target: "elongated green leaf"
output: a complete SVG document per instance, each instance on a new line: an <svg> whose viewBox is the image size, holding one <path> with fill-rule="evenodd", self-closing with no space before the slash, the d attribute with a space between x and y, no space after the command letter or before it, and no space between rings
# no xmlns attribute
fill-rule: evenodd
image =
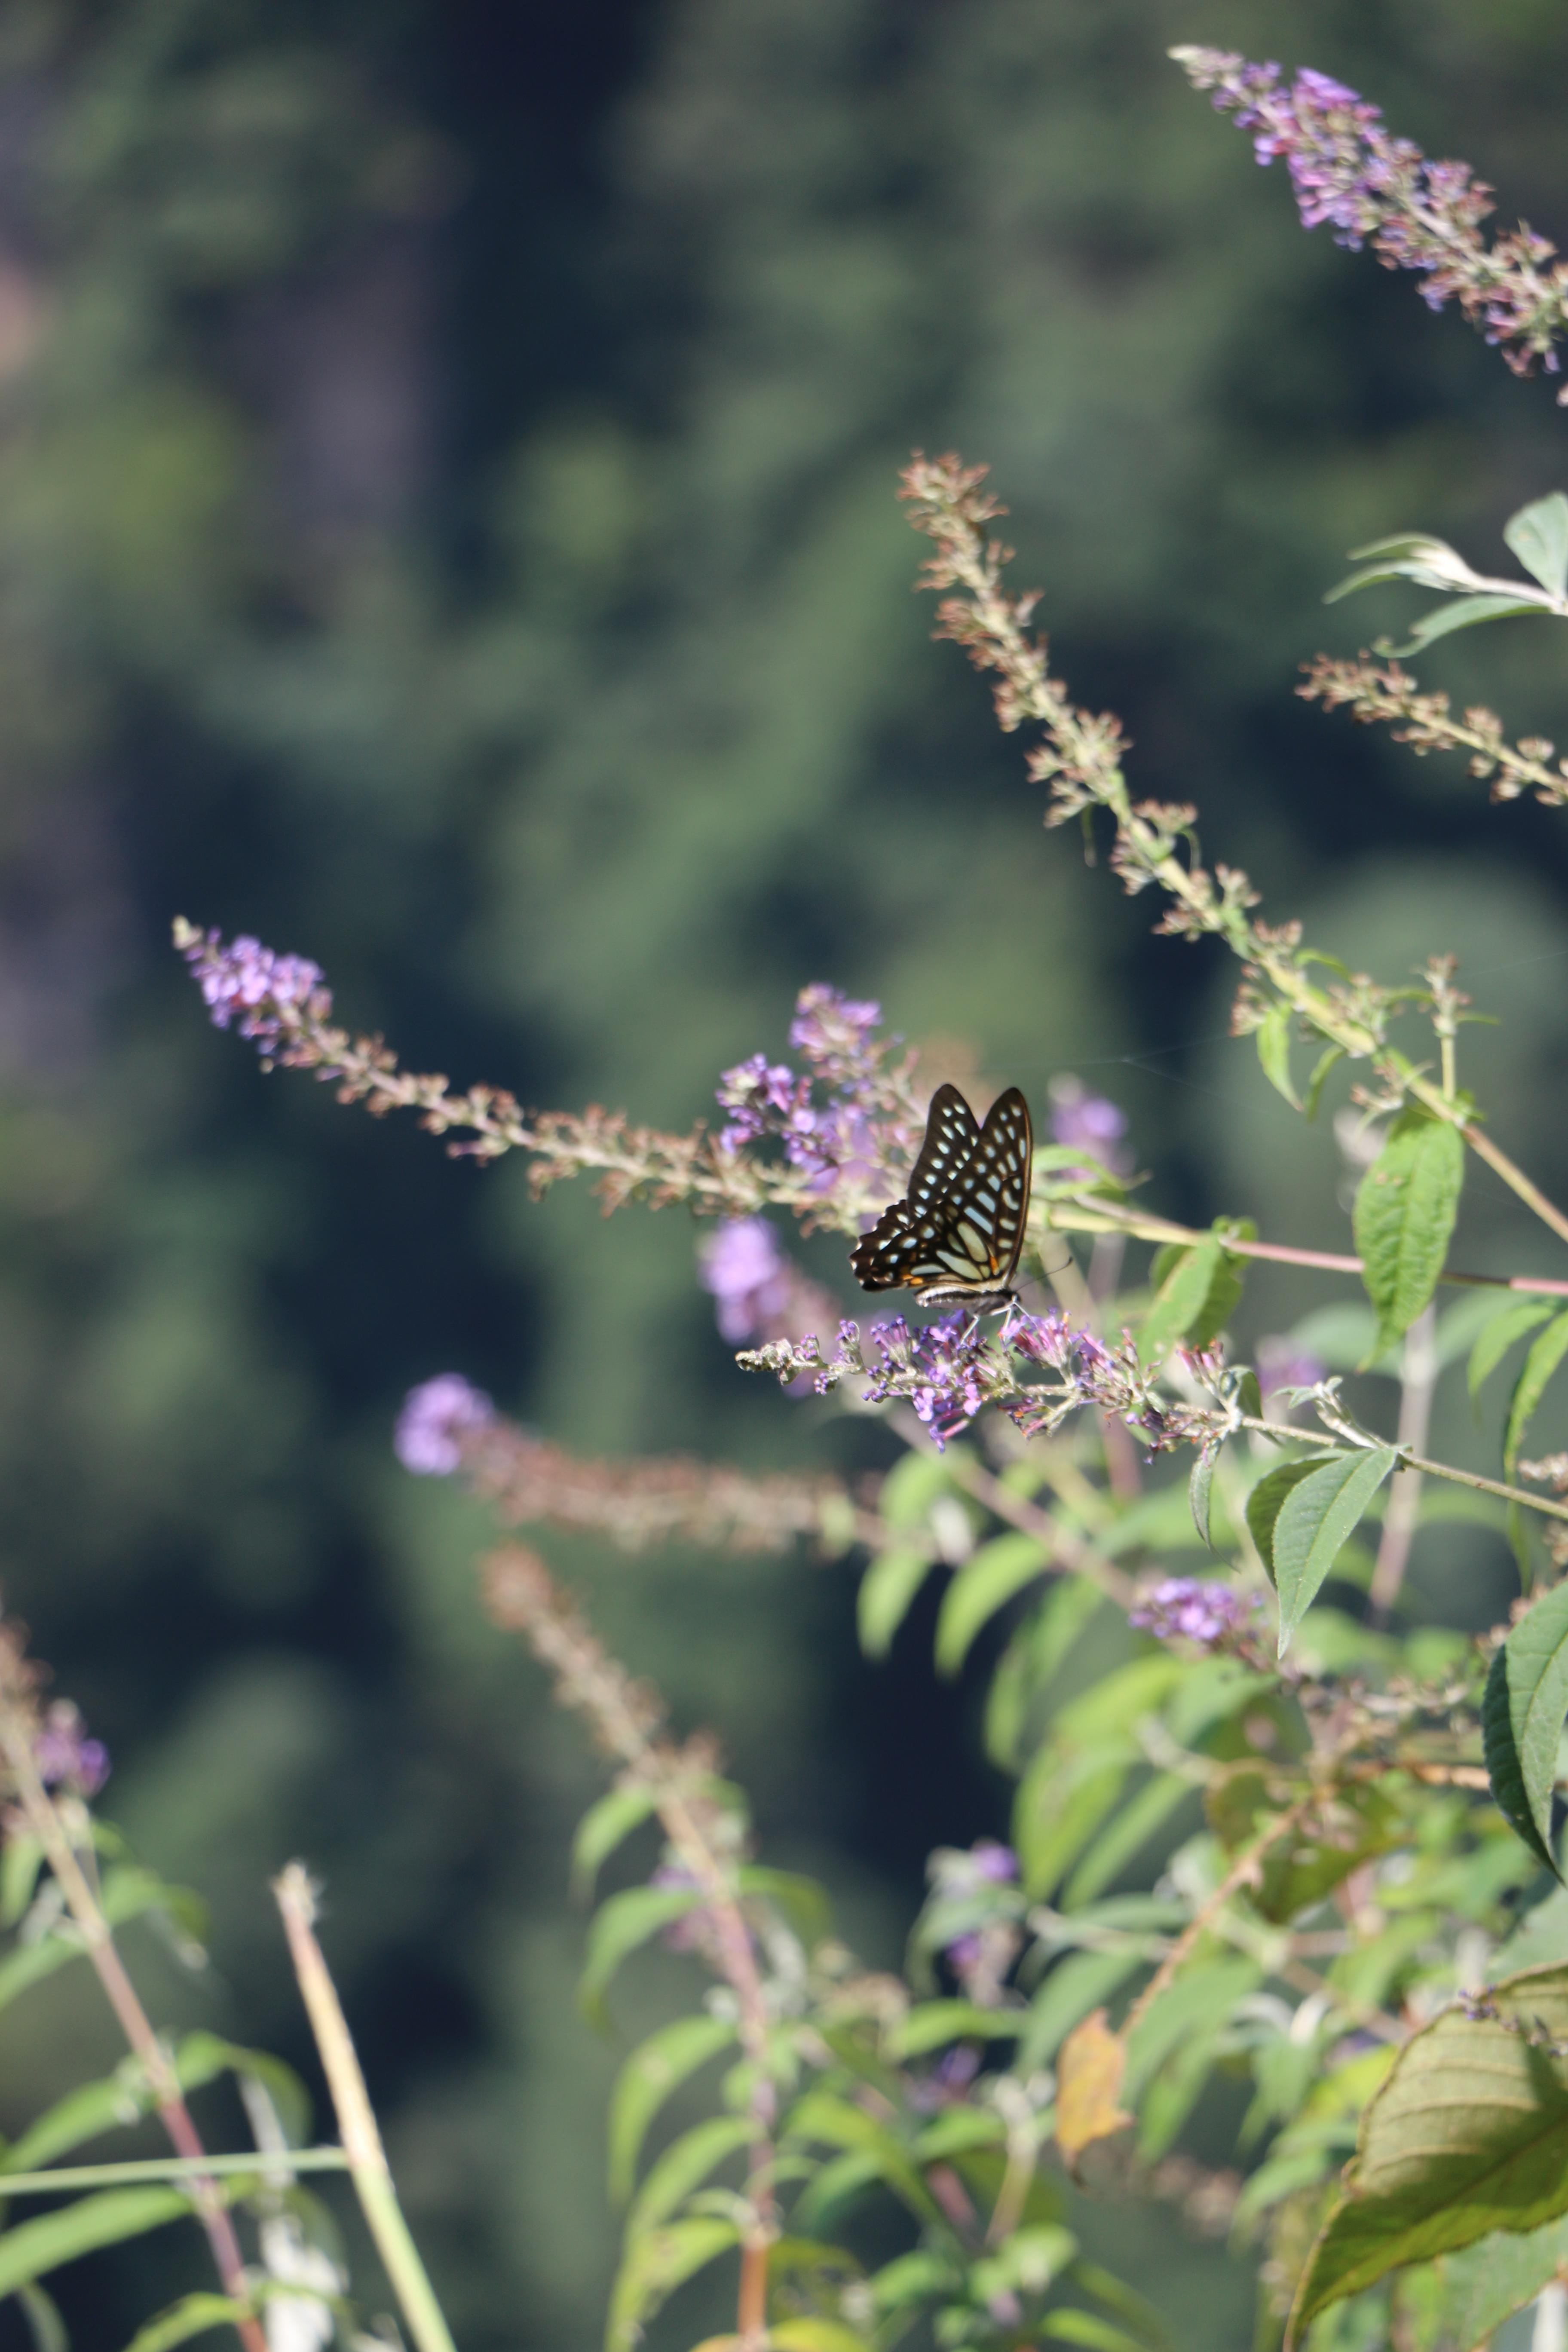
<svg viewBox="0 0 1568 2352"><path fill-rule="evenodd" d="M1017 1593L1045 1572L1048 1563L1046 1548L1035 1536L1010 1532L980 1546L954 1576L943 1596L936 1633L935 1656L938 1671L950 1677L961 1669L973 1640L983 1626Z"/></svg>
<svg viewBox="0 0 1568 2352"><path fill-rule="evenodd" d="M1189 1479L1189 1504L1195 1530L1205 1545L1213 1548L1210 1526L1212 1483L1217 1451L1204 1447L1195 1457Z"/></svg>
<svg viewBox="0 0 1568 2352"><path fill-rule="evenodd" d="M1014 2038L1023 2030L1027 2011L983 2008L962 1999L941 1999L919 2004L888 2030L885 2040L889 2054L900 2059L920 2055L963 2038Z"/></svg>
<svg viewBox="0 0 1568 2352"><path fill-rule="evenodd" d="M1568 2266L1568 2219L1559 2219L1530 2232L1496 2231L1472 2246L1442 2259L1442 2340L1461 2352L1479 2352L1508 2317L1531 2301Z"/></svg>
<svg viewBox="0 0 1568 2352"><path fill-rule="evenodd" d="M1145 2340L1092 2313L1072 2307L1056 2307L1036 2323L1037 2332L1047 2338L1085 2347L1087 2352L1144 2352Z"/></svg>
<svg viewBox="0 0 1568 2352"><path fill-rule="evenodd" d="M1333 1455L1294 1486L1282 1501L1273 1529L1273 1561L1279 1604L1279 1654L1283 1656L1301 1620L1331 1570L1336 1557L1399 1459L1394 1448L1381 1447L1353 1454Z"/></svg>
<svg viewBox="0 0 1568 2352"><path fill-rule="evenodd" d="M1259 1064L1268 1080L1293 1108L1302 1108L1291 1082L1289 1061L1291 1008L1281 1002L1269 1006L1255 1034Z"/></svg>
<svg viewBox="0 0 1568 2352"><path fill-rule="evenodd" d="M1177 1251L1159 1286L1139 1337L1140 1361L1147 1365L1160 1360L1177 1341L1186 1340L1196 1346L1206 1345L1222 1329L1240 1296L1239 1263L1215 1235Z"/></svg>
<svg viewBox="0 0 1568 2352"><path fill-rule="evenodd" d="M155 2187L116 2189L83 2197L53 2212L18 2223L0 2232L0 2295L5 2295L88 2252L136 2236L192 2214L191 2198L177 2189Z"/></svg>
<svg viewBox="0 0 1568 2352"><path fill-rule="evenodd" d="M174 2348L223 2326L231 2328L237 2320L254 2315L250 2305L211 2291L189 2294L141 2327L125 2352L174 2352Z"/></svg>
<svg viewBox="0 0 1568 2352"><path fill-rule="evenodd" d="M954 1473L967 1457L963 1447L950 1446L944 1454L911 1451L903 1457L883 1480L879 1497L879 1512L888 1525L899 1529L910 1531L926 1527L931 1506L940 1496L962 1493Z"/></svg>
<svg viewBox="0 0 1568 2352"><path fill-rule="evenodd" d="M1068 1912L1094 1900L1133 1861L1145 1844L1163 1828L1172 1813L1192 1792L1191 1784L1179 1774L1157 1772L1139 1790L1085 1854L1068 1880L1062 1900Z"/></svg>
<svg viewBox="0 0 1568 2352"><path fill-rule="evenodd" d="M31 1904L43 1863L43 1849L38 1840L28 1832L20 1829L6 1840L0 1856L0 1927L16 1927Z"/></svg>
<svg viewBox="0 0 1568 2352"><path fill-rule="evenodd" d="M624 2202L631 2193L638 2156L648 2127L661 2105L680 2084L734 2042L734 2026L727 2021L707 2015L677 2019L642 2042L622 2067L612 2094L607 2122L609 2195L615 2203Z"/></svg>
<svg viewBox="0 0 1568 2352"><path fill-rule="evenodd" d="M1247 1496L1245 1513L1248 1528L1268 1576L1277 1581L1274 1557L1275 1528L1285 1500L1304 1479L1322 1465L1321 1454L1279 1464L1258 1481Z"/></svg>
<svg viewBox="0 0 1568 2352"><path fill-rule="evenodd" d="M1019 1855L1024 1890L1035 1900L1048 1896L1116 1804L1134 1757L1127 1742L1107 1740L1078 1754L1065 1753L1054 1741L1038 1752L1019 1787L1013 1815L1013 1843Z"/></svg>
<svg viewBox="0 0 1568 2352"><path fill-rule="evenodd" d="M693 2218L669 2224L638 2239L626 2253L612 2290L605 2341L607 2352L630 2352L640 2340L645 2325L680 2284L738 2243L740 2231L735 2222L716 2218Z"/></svg>
<svg viewBox="0 0 1568 2352"><path fill-rule="evenodd" d="M592 1895L601 1865L657 1808L657 1793L644 1784L613 1789L592 1807L578 1826L572 1847L571 1881L574 1893L581 1897Z"/></svg>
<svg viewBox="0 0 1568 2352"><path fill-rule="evenodd" d="M1529 1349L1511 1399L1505 1434L1505 1475L1513 1478L1526 1430L1541 1402L1548 1383L1568 1349L1568 1311L1559 1315L1539 1334Z"/></svg>
<svg viewBox="0 0 1568 2352"><path fill-rule="evenodd" d="M34 2352L71 2352L70 2337L58 2307L47 2292L35 2282L24 2284L17 2292L17 2301L26 2326Z"/></svg>
<svg viewBox="0 0 1568 2352"><path fill-rule="evenodd" d="M1463 1146L1453 1124L1408 1108L1393 1123L1378 1156L1358 1186L1353 1211L1354 1238L1363 1263L1363 1283L1379 1318L1378 1350L1399 1338L1430 1301L1447 1255L1463 1181Z"/></svg>
<svg viewBox="0 0 1568 2352"><path fill-rule="evenodd" d="M814 2091L800 2100L786 2119L789 2138L819 2141L866 2159L888 2186L924 2220L936 2222L941 2212L910 2157L889 2127L867 2111L827 2091Z"/></svg>
<svg viewBox="0 0 1568 2352"><path fill-rule="evenodd" d="M1559 490L1533 501L1515 512L1504 526L1503 539L1524 569L1552 594L1562 599L1568 592L1568 497Z"/></svg>
<svg viewBox="0 0 1568 2352"><path fill-rule="evenodd" d="M79 2085L47 2110L0 2156L0 2187L4 2173L22 2173L44 2168L61 2154L115 2128L132 2126L156 2104L140 2069L132 2063L99 2081Z"/></svg>
<svg viewBox="0 0 1568 2352"><path fill-rule="evenodd" d="M868 1565L861 1579L857 1598L858 1627L861 1647L867 1657L879 1658L886 1655L897 1632L925 1580L936 1563L928 1549L898 1547L882 1553Z"/></svg>
<svg viewBox="0 0 1568 2352"><path fill-rule="evenodd" d="M779 2352L871 2352L868 2339L860 2336L841 2322L820 2316L802 2316L773 2324L769 2331L769 2342Z"/></svg>
<svg viewBox="0 0 1568 2352"><path fill-rule="evenodd" d="M608 1898L601 1906L590 1927L584 1967L579 1991L580 2007L589 2021L603 2029L609 2023L605 1993L623 1961L655 1935L704 1902L700 1889L641 1887L624 1891Z"/></svg>
<svg viewBox="0 0 1568 2352"><path fill-rule="evenodd" d="M239 2045L203 2030L183 2037L175 2054L176 2071L183 2088L194 2090L229 2073L256 2083L266 2092L289 2145L300 2146L310 2137L312 2117L310 2099L301 2080L292 2068L271 2053Z"/></svg>
<svg viewBox="0 0 1568 2352"><path fill-rule="evenodd" d="M1511 1826L1555 1873L1557 1866L1552 1850L1552 1810L1559 1741L1568 1707L1568 1582L1554 1587L1514 1626L1491 1663L1483 1707L1483 1738L1486 1765L1495 1801Z"/></svg>
<svg viewBox="0 0 1568 2352"><path fill-rule="evenodd" d="M1363 2117L1354 2160L1303 2271L1290 2320L1289 2339L1296 2342L1318 2311L1375 2283L1395 2267L1458 2251L1500 2229L1531 2231L1568 2210L1568 2065L1546 2045L1568 2041L1568 1968L1528 1971L1492 1989L1486 2014L1449 2007L1406 2042Z"/></svg>
<svg viewBox="0 0 1568 2352"><path fill-rule="evenodd" d="M819 1883L806 1875L753 1864L741 1868L737 1881L741 1893L762 1896L781 1909L809 1949L824 1940L832 1930L832 1914L829 1897Z"/></svg>
<svg viewBox="0 0 1568 2352"><path fill-rule="evenodd" d="M1131 2105L1167 2059L1184 2043L1227 2021L1237 2003L1255 1990L1266 1974L1260 1963L1238 1954L1206 1962L1195 1961L1180 1972L1133 2028L1127 2043L1127 2068L1120 2095Z"/></svg>
<svg viewBox="0 0 1568 2352"><path fill-rule="evenodd" d="M1375 649L1399 658L1417 656L1432 643L1456 631L1499 618L1539 614L1545 609L1541 600L1532 596L1500 593L1481 593L1458 598L1450 604L1429 611L1411 625L1409 642L1398 646L1379 638Z"/></svg>
<svg viewBox="0 0 1568 2352"><path fill-rule="evenodd" d="M1554 1313L1552 1307L1545 1300L1536 1299L1514 1303L1485 1323L1470 1351L1467 1378L1469 1395L1474 1400L1487 1379L1519 1339Z"/></svg>
<svg viewBox="0 0 1568 2352"><path fill-rule="evenodd" d="M723 2161L751 2142L756 2128L747 2116L721 2116L699 2124L663 2150L649 2169L628 2212L626 2229L627 2242L667 2221L686 2198L705 2182Z"/></svg>
<svg viewBox="0 0 1568 2352"><path fill-rule="evenodd" d="M1310 1073L1302 1104L1304 1114L1310 1121L1315 1118L1324 1083L1338 1063L1345 1057L1344 1049L1337 1045L1330 1045L1321 1055Z"/></svg>

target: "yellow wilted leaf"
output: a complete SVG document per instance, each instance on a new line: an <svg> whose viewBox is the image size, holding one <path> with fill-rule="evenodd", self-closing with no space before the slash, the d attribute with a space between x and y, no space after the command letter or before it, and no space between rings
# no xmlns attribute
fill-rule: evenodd
<svg viewBox="0 0 1568 2352"><path fill-rule="evenodd" d="M1056 2135L1058 2145L1070 2167L1087 2146L1117 2131L1132 2120L1117 2104L1127 2061L1124 2044L1107 2026L1105 2010L1100 2007L1085 2018L1067 2037L1058 2054Z"/></svg>

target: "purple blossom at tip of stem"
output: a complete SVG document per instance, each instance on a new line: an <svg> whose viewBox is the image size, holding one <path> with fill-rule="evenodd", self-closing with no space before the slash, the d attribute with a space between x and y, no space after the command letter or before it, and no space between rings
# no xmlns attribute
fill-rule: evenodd
<svg viewBox="0 0 1568 2352"><path fill-rule="evenodd" d="M1129 1616L1129 1624L1163 1640L1181 1638L1208 1648L1244 1629L1258 1606L1256 1601L1214 1580L1171 1578L1163 1580Z"/></svg>
<svg viewBox="0 0 1568 2352"><path fill-rule="evenodd" d="M788 1265L781 1251L774 1229L763 1217L748 1217L726 1221L715 1233L704 1238L699 1247L700 1282L714 1297L717 1328L726 1341L735 1345L758 1334L784 1313L790 1302L791 1287Z"/></svg>
<svg viewBox="0 0 1568 2352"><path fill-rule="evenodd" d="M867 1065L870 1033L881 1022L881 1005L871 1000L853 1000L831 986L817 982L800 991L789 1034L790 1046L802 1054L819 1076L835 1085L851 1084Z"/></svg>
<svg viewBox="0 0 1568 2352"><path fill-rule="evenodd" d="M405 1468L418 1475L447 1475L460 1466L463 1439L486 1427L495 1419L492 1401L458 1373L450 1372L433 1377L407 1392L395 1433L395 1451Z"/></svg>
<svg viewBox="0 0 1568 2352"><path fill-rule="evenodd" d="M1321 1359L1286 1337L1270 1334L1259 1339L1256 1351L1256 1365L1261 1394L1266 1400L1285 1390L1313 1388L1326 1377L1327 1367Z"/></svg>
<svg viewBox="0 0 1568 2352"><path fill-rule="evenodd" d="M101 1741L87 1735L79 1712L72 1702L61 1700L51 1704L33 1743L34 1762L47 1788L62 1788L88 1801L97 1794L110 1776L110 1765L107 1748Z"/></svg>
<svg viewBox="0 0 1568 2352"><path fill-rule="evenodd" d="M250 936L241 935L226 944L217 929L211 929L181 950L198 983L215 1025L223 1030L237 1023L240 1033L267 1049L279 1044L289 1014L309 1009L323 1021L331 1013L331 996L323 987L321 969L308 958L276 952Z"/></svg>
<svg viewBox="0 0 1568 2352"><path fill-rule="evenodd" d="M1539 359L1549 374L1560 371L1554 344L1568 326L1568 269L1551 241L1521 224L1485 245L1479 224L1493 212L1492 190L1462 162L1428 160L1413 142L1393 136L1383 125L1381 110L1331 76L1305 68L1286 86L1277 64L1255 64L1232 52L1186 46L1172 52L1196 88L1214 91L1214 105L1252 133L1259 163L1285 160L1304 226L1331 224L1338 242L1354 249L1368 242L1384 266L1420 274L1422 299L1436 311L1453 299L1517 375L1528 375Z"/></svg>

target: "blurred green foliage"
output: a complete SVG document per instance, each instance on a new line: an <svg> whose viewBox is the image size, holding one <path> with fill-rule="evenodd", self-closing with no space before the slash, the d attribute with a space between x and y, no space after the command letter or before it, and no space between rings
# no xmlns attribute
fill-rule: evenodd
<svg viewBox="0 0 1568 2352"><path fill-rule="evenodd" d="M329 1878L333 1948L414 2217L465 2347L594 2342L612 2241L599 2190L602 2093L613 2067L570 2008L581 1928L563 1910L565 1826L593 1781L574 1735L477 1612L472 1509L396 1472L385 1441L402 1387L450 1362L569 1443L790 1455L810 1443L811 1412L746 1386L712 1333L679 1216L599 1224L587 1197L447 1162L426 1138L351 1118L210 1032L164 944L174 911L318 957L354 1024L384 1027L411 1061L676 1127L704 1109L719 1066L781 1039L795 987L817 976L879 996L907 1035L956 1041L1035 1097L1064 1067L1121 1097L1168 1211L1261 1213L1283 1239L1347 1246L1287 1108L1217 1044L1230 985L1051 835L973 685L929 645L892 481L911 444L990 461L1074 693L1123 710L1148 793L1199 800L1209 850L1250 867L1270 904L1386 976L1447 945L1504 1028L1483 1050L1497 1129L1550 1191L1563 1185L1561 822L1524 803L1489 816L1480 788L1291 702L1297 662L1386 623L1316 601L1362 541L1420 526L1490 568L1502 517L1562 479L1560 412L1399 282L1299 230L1288 194L1164 61L1172 39L1273 45L1356 84L1432 152L1462 153L1537 226L1561 222L1568 26L1551 0L1300 0L1287 22L1262 0L694 1L562 13L391 0L16 0L0 23L0 1415L5 1591L120 1759L113 1800L146 1854L216 1899L215 1969L191 2019L301 2051L263 1883L296 1850ZM614 1642L731 1746L775 1856L860 1874L847 1928L868 1953L888 1949L924 1848L1000 1819L964 1702L931 1694L921 1635L875 1673L857 1662L843 1579L674 1558L653 1571L566 1549ZM1446 646L1430 677L1561 737L1568 709L1547 632L1521 626ZM1518 1226L1478 1185L1460 1239L1472 1263L1510 1263ZM1323 1296L1280 1275L1251 1294L1276 1324ZM1209 2343L1206 2257L1175 2320ZM91 2320L91 2341L126 2333L147 2293ZM1502 1577L1492 1539L1446 1573Z"/></svg>

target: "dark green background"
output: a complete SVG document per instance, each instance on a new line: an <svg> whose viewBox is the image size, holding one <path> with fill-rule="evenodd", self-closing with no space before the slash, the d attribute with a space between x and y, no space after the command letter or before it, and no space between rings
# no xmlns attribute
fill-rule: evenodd
<svg viewBox="0 0 1568 2352"><path fill-rule="evenodd" d="M587 1451L679 1445L757 1461L872 1461L877 1440L737 1375L713 1332L682 1213L601 1222L581 1186L531 1206L521 1168L454 1164L408 1121L379 1127L211 1031L165 940L175 911L319 959L351 1024L384 1029L411 1063L679 1128L708 1108L719 1067L783 1038L796 986L818 977L879 997L906 1035L969 1040L978 1068L1031 1091L1065 1068L1124 1101L1164 1211L1252 1213L1270 1235L1349 1247L1328 1127L1309 1137L1224 1034L1232 975L1205 951L1149 939L1153 914L1039 824L1039 793L909 582L919 553L892 495L911 445L988 459L1074 695L1127 718L1139 791L1201 803L1205 852L1249 867L1275 913L1388 978L1449 946L1502 1028L1468 1055L1505 1143L1563 1192L1564 819L1525 804L1493 813L1457 761L1420 762L1291 698L1299 661L1398 624L1410 600L1320 609L1351 545L1404 527L1436 529L1489 570L1510 509L1565 480L1563 413L1402 281L1298 228L1288 189L1164 60L1170 41L1216 40L1341 74L1431 151L1465 153L1539 227L1568 229L1568 22L1558 0L707 0L566 9L409 0L11 0L0 16L0 1553L7 1597L118 1759L109 1805L151 1861L214 1900L213 1969L191 1989L143 1942L137 1964L166 2011L306 2056L265 1880L297 1852L328 1880L328 1937L414 2220L466 2352L595 2343L613 2242L602 2192L601 2101L615 2061L571 2008L584 1924L563 1896L568 1827L596 1785L582 1738L475 1607L477 1514L395 1468L387 1440L406 1384L458 1367L552 1435ZM773 1860L823 1871L868 1957L895 1958L929 1845L1002 1829L1006 1792L977 1762L973 1691L933 1690L917 1619L887 1669L857 1660L848 1571L669 1556L631 1561L554 1543L616 1643L726 1743ZM9 2130L114 2045L86 1990L63 1983L2 2021L0 2124ZM1535 730L1568 734L1558 636L1531 623L1444 646L1424 674ZM84 2267L65 2299L87 2345L113 2345L202 2263L153 2248ZM1139 2225L1184 2346L1247 2342L1246 2290L1154 2219ZM1418 1554L1412 1604L1486 1623L1509 1589L1495 1546ZM1465 1208L1468 1260L1557 1270L1553 1249L1483 1182ZM687 1995L684 1963L656 1958L626 1988L628 2031ZM1244 1331L1279 1328L1330 1290L1258 1280ZM842 1253L817 1246L813 1267L849 1297ZM661 2342L700 2332L693 2297Z"/></svg>

